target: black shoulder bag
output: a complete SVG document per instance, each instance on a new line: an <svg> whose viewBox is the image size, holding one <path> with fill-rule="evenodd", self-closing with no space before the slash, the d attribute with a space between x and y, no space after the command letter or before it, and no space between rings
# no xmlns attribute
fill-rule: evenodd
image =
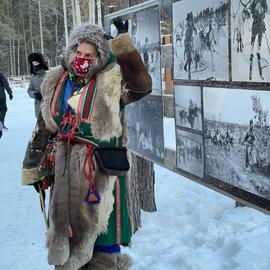
<svg viewBox="0 0 270 270"><path fill-rule="evenodd" d="M115 147L111 146L109 147L98 147L94 148L93 153L96 159L100 169L102 173L106 174L107 175L122 176L126 175L130 168L129 162L127 158L127 148L125 147Z"/></svg>

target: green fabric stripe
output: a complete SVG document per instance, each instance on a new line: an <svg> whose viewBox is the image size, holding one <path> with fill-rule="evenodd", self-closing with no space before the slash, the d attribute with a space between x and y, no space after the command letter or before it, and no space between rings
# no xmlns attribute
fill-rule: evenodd
<svg viewBox="0 0 270 270"><path fill-rule="evenodd" d="M90 116L92 111L94 101L96 92L96 83L95 83L92 90L92 96L90 102L89 112L88 112L87 116L88 120ZM87 105L88 101L89 103L88 99L90 94L89 88L90 90L91 85L91 81L89 84L87 97L85 100L87 102L84 102L84 110L83 108L82 116L86 115L85 114L85 109Z"/></svg>
<svg viewBox="0 0 270 270"><path fill-rule="evenodd" d="M112 63L116 62L116 58L112 52L109 53L108 64L112 64Z"/></svg>
<svg viewBox="0 0 270 270"><path fill-rule="evenodd" d="M93 143L99 146L113 146L117 145L115 143L115 138L110 139L109 143L108 141L101 141L96 139L92 136L86 135L81 133L77 133L75 137L79 139L85 140L84 141L89 143Z"/></svg>
<svg viewBox="0 0 270 270"><path fill-rule="evenodd" d="M121 208L121 244L126 244L130 243L132 234L131 230L131 226L128 214L128 210L127 207L125 189L126 191L126 180L124 176L123 177L119 177L120 188ZM95 243L95 244L100 245L112 245L116 243L116 234L117 236L116 227L116 204L114 201L113 210L110 216L107 229L108 229L107 233L100 234L97 239ZM115 199L115 188L113 192L113 193Z"/></svg>
<svg viewBox="0 0 270 270"><path fill-rule="evenodd" d="M90 92L89 90L91 85L91 81L88 85L86 92L87 90L87 92L85 96L85 98L83 102L83 106L82 115L81 115L84 119L85 111L88 101L89 102L88 98L89 99ZM92 99L92 97L90 101L91 103ZM90 107L91 109L91 106Z"/></svg>
<svg viewBox="0 0 270 270"><path fill-rule="evenodd" d="M92 97L90 105L90 109L87 117L89 118L91 115L92 111L95 98L96 92L96 83L95 83L93 88Z"/></svg>
<svg viewBox="0 0 270 270"><path fill-rule="evenodd" d="M60 95L59 100L57 106L59 115L55 116L54 115L54 119L58 126L60 125L62 116L63 115L62 112L62 105L64 97L65 90L64 92L63 89L65 89L67 82L67 78L64 83L63 81L63 83L60 91ZM55 97L56 88L58 87L55 87L55 89L52 97L53 97L50 104L50 108L51 108L53 100L55 99L53 98L57 98L59 97Z"/></svg>

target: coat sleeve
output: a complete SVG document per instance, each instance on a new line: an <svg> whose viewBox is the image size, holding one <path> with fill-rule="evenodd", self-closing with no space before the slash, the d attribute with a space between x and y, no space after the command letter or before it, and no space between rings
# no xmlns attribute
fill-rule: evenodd
<svg viewBox="0 0 270 270"><path fill-rule="evenodd" d="M33 85L33 77L31 77L27 92L28 92L28 93L31 98L35 98L34 94L36 93L36 92Z"/></svg>
<svg viewBox="0 0 270 270"><path fill-rule="evenodd" d="M9 85L8 81L2 72L1 74L0 72L0 79L3 86L6 90L9 95L13 94L12 93L12 91Z"/></svg>
<svg viewBox="0 0 270 270"><path fill-rule="evenodd" d="M38 116L36 126L33 132L32 137L28 143L25 155L23 162L21 181L22 185L29 185L34 183L38 181L39 180L39 176L38 172L39 168L39 163L42 157L48 143L49 138L51 134L46 128L45 123L42 117L41 112Z"/></svg>
<svg viewBox="0 0 270 270"><path fill-rule="evenodd" d="M130 37L128 33L123 33L125 34L121 34L111 41L111 48L113 53L116 57L118 64L120 65L123 79L123 83L126 90L122 92L121 101L121 105L126 105L130 103L138 100L147 95L151 93L152 89L152 81L150 76L145 65L144 64L138 51L134 46Z"/></svg>

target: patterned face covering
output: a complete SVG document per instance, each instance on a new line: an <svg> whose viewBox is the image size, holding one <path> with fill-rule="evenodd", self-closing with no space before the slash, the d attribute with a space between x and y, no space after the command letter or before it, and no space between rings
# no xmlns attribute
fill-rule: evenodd
<svg viewBox="0 0 270 270"><path fill-rule="evenodd" d="M78 57L76 56L73 62L73 67L72 65L73 70L77 76L81 77L85 77L85 76L90 70L94 64L96 60L96 58L88 58Z"/></svg>

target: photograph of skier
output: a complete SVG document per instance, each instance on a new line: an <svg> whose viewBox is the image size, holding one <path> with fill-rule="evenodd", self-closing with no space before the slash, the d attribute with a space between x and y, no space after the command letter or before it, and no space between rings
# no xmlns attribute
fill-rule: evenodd
<svg viewBox="0 0 270 270"><path fill-rule="evenodd" d="M177 147L176 156L176 162L177 168L183 170L199 177L203 177L203 140L202 135L191 133L177 128L176 133L176 149Z"/></svg>
<svg viewBox="0 0 270 270"><path fill-rule="evenodd" d="M144 62L147 67L149 72L152 79L152 91L151 95L161 95L161 61L160 24L159 11L158 7L155 8L147 9L125 15L124 14L121 18L129 21L129 33ZM111 26L111 32L112 36L115 36L116 30L113 24Z"/></svg>
<svg viewBox="0 0 270 270"><path fill-rule="evenodd" d="M214 88L204 88L204 124L205 142L206 164L206 175L230 184L257 195L270 199L270 121L269 115L270 109L270 92L266 91Z"/></svg>
<svg viewBox="0 0 270 270"><path fill-rule="evenodd" d="M270 12L269 8L270 4L270 0L233 0L231 13L232 15L232 77L234 81L253 81L255 82L270 81L270 45L269 34L267 30L270 24Z"/></svg>
<svg viewBox="0 0 270 270"><path fill-rule="evenodd" d="M144 157L147 157L154 161L159 161L157 162L163 163L164 159L164 144L163 121L163 105L162 98L158 96L151 96L144 98L144 100L131 104L127 106L128 132L128 136L129 140L128 147L130 150L135 152Z"/></svg>
<svg viewBox="0 0 270 270"><path fill-rule="evenodd" d="M201 93L201 87L186 86L174 85L175 111L175 117L176 125L198 130L202 130L202 124Z"/></svg>
<svg viewBox="0 0 270 270"><path fill-rule="evenodd" d="M229 80L228 42L228 0L206 0L202 1L194 0L184 0L173 3L173 36L174 58L174 79L185 80L220 80L225 81Z"/></svg>

